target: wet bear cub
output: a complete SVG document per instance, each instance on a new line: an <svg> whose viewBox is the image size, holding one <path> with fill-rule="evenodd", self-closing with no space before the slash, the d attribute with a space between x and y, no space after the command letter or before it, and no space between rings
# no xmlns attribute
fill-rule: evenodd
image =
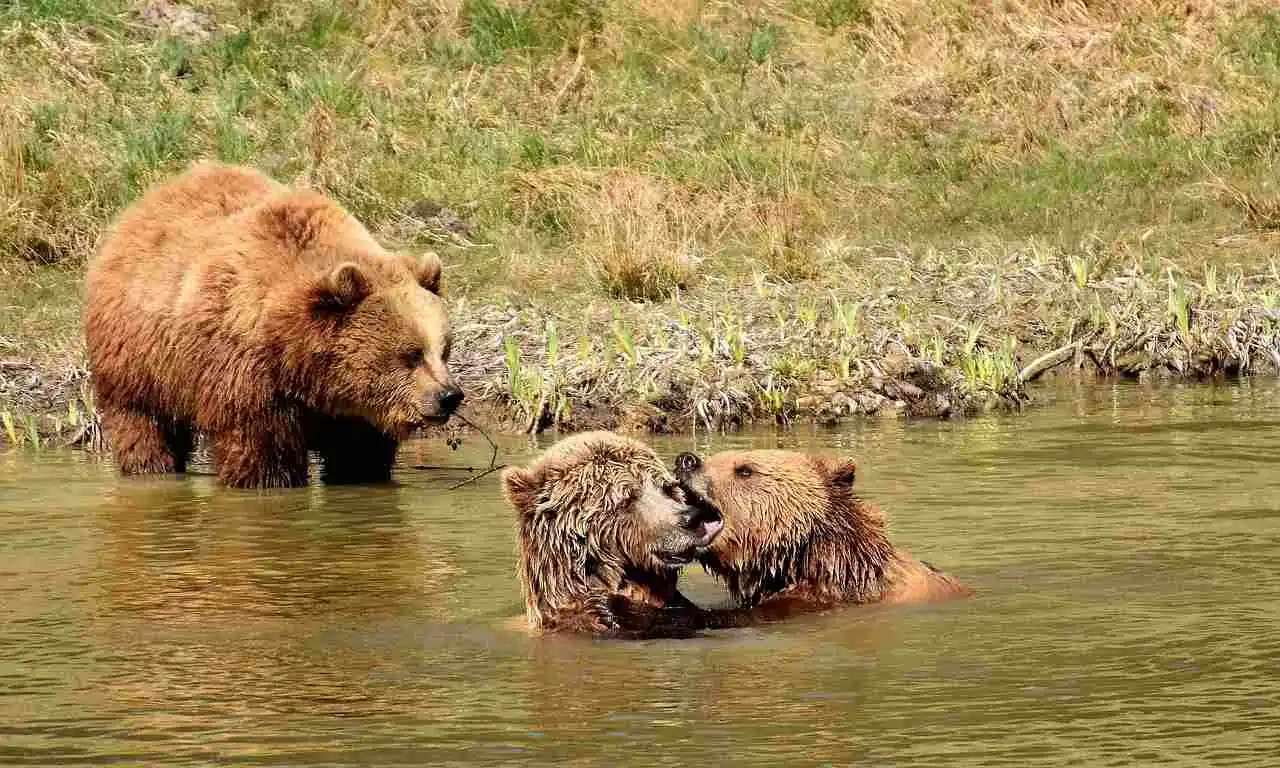
<svg viewBox="0 0 1280 768"><path fill-rule="evenodd" d="M704 460L688 452L677 457L675 471L691 501L712 506L724 517L724 530L699 557L701 563L724 583L736 601L760 620L779 619L796 612L822 609L843 603L918 602L969 596L971 590L950 576L893 545L887 537L884 515L877 506L858 499L854 492L855 466L853 461L774 450L719 453Z"/></svg>
<svg viewBox="0 0 1280 768"><path fill-rule="evenodd" d="M625 638L687 636L709 627L715 612L701 611L677 591L678 569L702 555L724 528L719 513L709 506L689 504L673 474L646 444L608 432L590 432L567 438L554 445L529 466L508 468L503 475L504 494L516 510L519 547L518 573L525 600L528 628L537 633L574 632Z"/></svg>

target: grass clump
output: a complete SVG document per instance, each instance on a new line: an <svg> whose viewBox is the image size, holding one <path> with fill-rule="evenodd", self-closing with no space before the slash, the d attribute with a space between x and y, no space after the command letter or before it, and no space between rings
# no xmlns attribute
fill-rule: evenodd
<svg viewBox="0 0 1280 768"><path fill-rule="evenodd" d="M493 0L473 0L466 4L465 11L470 29L472 46L479 61L490 65L499 64L504 60L506 51L533 48L538 41L537 32L529 13L523 9L498 6Z"/></svg>
<svg viewBox="0 0 1280 768"><path fill-rule="evenodd" d="M610 296L623 299L656 301L668 298L687 285L693 274L687 259L678 252L666 251L661 241L650 228L638 232L623 223L621 230L612 233L612 248L599 255L592 263L599 280Z"/></svg>
<svg viewBox="0 0 1280 768"><path fill-rule="evenodd" d="M595 285L611 298L659 302L688 287L695 277L695 230L705 231L712 221L689 221L690 202L681 198L681 192L659 179L644 175L621 172L594 173L558 169L528 174L523 178L524 198L549 230L575 234L571 251ZM575 279L558 271L545 276L549 281L558 281L561 288Z"/></svg>

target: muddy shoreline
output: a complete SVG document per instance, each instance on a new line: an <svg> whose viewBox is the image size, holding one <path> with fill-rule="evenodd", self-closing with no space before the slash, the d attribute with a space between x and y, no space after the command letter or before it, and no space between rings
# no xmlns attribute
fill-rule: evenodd
<svg viewBox="0 0 1280 768"><path fill-rule="evenodd" d="M1037 251L940 253L882 249L851 254L844 284L706 281L663 302L631 302L596 296L461 295L448 297L456 351L452 366L468 397L463 410L475 423L492 432L519 434L603 428L654 433L731 430L750 424L837 423L878 413L937 419L1033 405L1036 379L1042 376L1079 375L1148 380L1209 380L1280 373L1280 279L1275 268L1264 271L1207 267L1201 274L1133 263L1101 269ZM0 441L96 443L99 439L81 331L69 321L55 337L0 340Z"/></svg>
<svg viewBox="0 0 1280 768"><path fill-rule="evenodd" d="M1057 362L1050 368L1030 371L1035 377L1016 381L1000 392L981 392L967 386L961 374L924 360L899 357L864 364L870 371L865 377L841 381L829 376L818 377L809 388L800 389L788 407L780 411L748 406L734 412L720 411L712 421L707 408L669 391L655 401L609 403L581 406L558 416L544 399L535 419L526 406L509 395L494 391L487 380L463 372L460 378L471 393L461 413L466 418L418 434L426 439L475 438L479 429L495 437L605 429L641 434L675 434L702 431L730 431L765 424L789 427L813 424L830 427L862 418L912 418L943 419L971 416L990 411L1015 411L1037 407L1037 383L1063 379L1096 381L1215 382L1246 377L1232 359L1203 357L1194 368L1180 370L1175 366L1138 366L1130 356L1127 367L1099 365L1099 350L1081 345L1052 351L1043 356ZM16 416L9 410L0 425L0 445L61 446L100 452L108 447L93 408L87 367L76 366L59 370L44 369L26 360L0 360L0 392L5 402L23 402L28 408ZM28 433L38 429L38 441ZM1277 368L1264 371L1273 376Z"/></svg>

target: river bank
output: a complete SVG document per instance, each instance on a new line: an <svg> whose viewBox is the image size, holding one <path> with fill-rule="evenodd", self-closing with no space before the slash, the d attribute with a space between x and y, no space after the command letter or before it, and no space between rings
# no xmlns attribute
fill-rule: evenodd
<svg viewBox="0 0 1280 768"><path fill-rule="evenodd" d="M648 430L727 429L750 422L830 421L881 413L943 417L1034 403L1037 374L1199 378L1275 372L1280 359L1277 342L1280 132L1280 13L1266 0L1106 5L1038 1L994 6L908 0L590 3L301 0L267 3L76 0L0 7L0 441L97 441L79 318L83 267L108 221L149 186L204 158L255 166L279 180L318 188L346 206L390 248L439 251L458 338L457 368L476 419L510 432L602 426Z"/></svg>
<svg viewBox="0 0 1280 768"><path fill-rule="evenodd" d="M829 255L822 289L759 278L746 286L708 279L662 302L624 302L581 296L449 297L456 340L454 368L468 394L467 412L478 425L508 433L603 427L654 432L731 429L756 422L824 422L882 413L943 418L1034 403L1033 381L1044 373L1186 379L1276 373L1280 368L1280 279L1273 264L1261 272L1205 266L1195 275L1166 262L1148 270L1140 262L1096 264L1085 255L1036 250L963 249L950 252L851 247ZM0 402L6 441L94 441L94 410L78 326L72 326L28 356L32 341L0 337ZM67 273L60 295L30 317L78 318L78 276ZM33 268L26 280L48 274Z"/></svg>

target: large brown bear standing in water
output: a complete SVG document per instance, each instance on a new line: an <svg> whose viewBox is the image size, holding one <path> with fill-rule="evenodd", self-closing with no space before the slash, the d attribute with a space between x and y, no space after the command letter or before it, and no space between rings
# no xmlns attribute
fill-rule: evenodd
<svg viewBox="0 0 1280 768"><path fill-rule="evenodd" d="M294 486L306 483L308 449L320 452L327 482L355 482L388 480L399 441L419 426L446 421L463 398L449 371L450 335L445 309L438 293L441 265L434 253L420 259L386 253L356 219L323 195L285 187L250 169L208 164L153 189L123 214L90 264L87 279L86 335L98 405L121 470L127 474L183 471L196 430L211 437L219 477L236 487Z"/></svg>
<svg viewBox="0 0 1280 768"><path fill-rule="evenodd" d="M855 465L851 460L812 456L786 451L719 452L705 461L688 452L677 457L676 473L695 503L701 498L723 514L725 530L699 560L725 583L734 598L761 619L780 618L794 612L826 608L841 603L904 602L934 600L967 595L972 592L954 579L892 545L886 535L884 514L875 506L860 500L854 494Z"/></svg>
<svg viewBox="0 0 1280 768"><path fill-rule="evenodd" d="M535 632L580 632L619 637L681 636L710 626L701 611L676 591L677 569L696 558L716 538L723 525L713 508L689 506L673 474L648 446L610 432L590 432L567 438L554 445L527 468L509 468L503 473L504 492L518 513L519 576L525 599L528 625Z"/></svg>

